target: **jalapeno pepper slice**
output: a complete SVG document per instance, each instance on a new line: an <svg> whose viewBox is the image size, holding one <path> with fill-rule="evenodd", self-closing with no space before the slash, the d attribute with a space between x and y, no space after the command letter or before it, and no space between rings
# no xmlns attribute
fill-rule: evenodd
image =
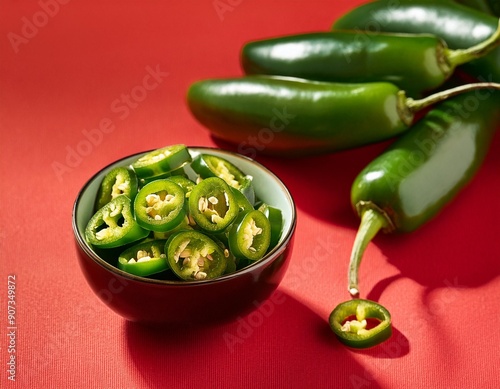
<svg viewBox="0 0 500 389"><path fill-rule="evenodd" d="M268 219L270 223L270 236L271 234L269 248L270 249L274 248L278 243L281 237L282 232L283 228L283 216L281 210L265 203L264 203L259 206L258 210L262 212Z"/></svg>
<svg viewBox="0 0 500 389"><path fill-rule="evenodd" d="M223 274L227 265L227 259L222 249L216 242L206 235L200 232L194 231L183 231L173 235L169 238L165 246L165 250L170 268L180 278L184 280L202 280L216 278Z"/></svg>
<svg viewBox="0 0 500 389"><path fill-rule="evenodd" d="M230 250L236 257L248 259L254 261L262 258L266 253L270 243L271 231L270 223L266 216L261 212L257 210L247 212L241 212L229 230L228 238Z"/></svg>
<svg viewBox="0 0 500 389"><path fill-rule="evenodd" d="M122 246L144 238L149 234L148 230L144 229L137 223L132 214L132 208L131 201L126 195L120 195L106 204L94 214L87 224L85 231L85 236L88 242L95 247L104 248L112 248Z"/></svg>
<svg viewBox="0 0 500 389"><path fill-rule="evenodd" d="M255 194L252 182L252 177L244 174L237 166L223 158L208 154L199 154L191 161L191 168L203 178L214 177L222 178L226 183L232 187L241 191L253 206L255 199Z"/></svg>
<svg viewBox="0 0 500 389"><path fill-rule="evenodd" d="M166 179L175 183L180 186L183 190L186 198L189 197L192 190L196 184L193 181L186 177L181 175L173 175L170 177L166 178Z"/></svg>
<svg viewBox="0 0 500 389"><path fill-rule="evenodd" d="M378 303L369 300L361 299L355 299L341 303L330 313L329 322L331 328L339 340L344 344L350 347L357 348L366 348L374 346L388 339L392 334L391 316L388 310Z"/></svg>
<svg viewBox="0 0 500 389"><path fill-rule="evenodd" d="M96 201L95 210L99 209L116 197L123 194L133 200L137 194L138 188L138 180L134 171L128 167L118 167L113 169L103 178L97 196Z"/></svg>
<svg viewBox="0 0 500 389"><path fill-rule="evenodd" d="M237 203L240 212L241 211L250 211L254 209L254 208L246 196L241 192L237 189L230 187L231 190Z"/></svg>
<svg viewBox="0 0 500 389"><path fill-rule="evenodd" d="M120 254L118 260L118 268L126 272L139 276L147 276L165 271L169 268L165 253L164 252L166 240L151 240L137 244L127 249Z"/></svg>
<svg viewBox="0 0 500 389"><path fill-rule="evenodd" d="M173 182L166 179L151 182L147 184L140 190L135 199L134 204L134 209L137 223L146 229L159 232L164 232L173 229L183 221L186 215L184 206L185 200L185 194L182 188Z"/></svg>
<svg viewBox="0 0 500 389"><path fill-rule="evenodd" d="M216 177L210 177L203 180L192 189L188 202L190 215L200 228L209 232L222 232L231 224L238 214L239 207L229 186L223 179Z"/></svg>
<svg viewBox="0 0 500 389"><path fill-rule="evenodd" d="M131 165L140 179L144 178L162 175L162 174L167 173L179 168L191 160L191 156L186 146L181 144L173 145L158 149L145 154Z"/></svg>

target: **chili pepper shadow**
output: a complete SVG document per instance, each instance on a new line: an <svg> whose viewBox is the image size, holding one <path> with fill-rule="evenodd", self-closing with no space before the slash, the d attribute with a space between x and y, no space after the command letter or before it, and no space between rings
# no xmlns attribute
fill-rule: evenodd
<svg viewBox="0 0 500 389"><path fill-rule="evenodd" d="M312 388L353 387L355 382L363 382L363 387L380 388L375 378L369 374L373 367L365 367L355 360L349 350L338 341L329 329L326 320L290 295L283 292L279 299L267 299L258 309L233 321L209 326L186 326L182 328L151 328L129 322L123 324L126 350L145 387L152 388L190 388L198 382L205 388L231 387L238 388L263 387Z"/></svg>
<svg viewBox="0 0 500 389"><path fill-rule="evenodd" d="M267 167L283 181L290 191L296 203L297 207L318 219L349 227L356 228L359 222L352 209L350 202L351 185L355 178L366 165L386 148L391 141L386 141L354 149L331 153L323 153L315 156L299 157L290 157L272 156L261 153L256 155L255 160ZM213 138L219 147L237 152L236 146L227 143L218 139Z"/></svg>

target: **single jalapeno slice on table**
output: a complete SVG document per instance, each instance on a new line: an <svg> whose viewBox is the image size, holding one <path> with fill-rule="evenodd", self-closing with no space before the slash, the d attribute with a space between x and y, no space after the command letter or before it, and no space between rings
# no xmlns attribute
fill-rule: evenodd
<svg viewBox="0 0 500 389"><path fill-rule="evenodd" d="M127 249L120 254L118 260L118 268L126 272L139 276L147 276L165 271L169 268L165 253L164 252L166 240L151 240L137 244Z"/></svg>
<svg viewBox="0 0 500 389"><path fill-rule="evenodd" d="M239 207L229 186L223 179L216 177L210 177L203 180L192 189L188 202L189 208L189 214L199 227L206 231L214 233L223 231L231 224L238 214Z"/></svg>
<svg viewBox="0 0 500 389"><path fill-rule="evenodd" d="M270 243L271 233L271 228L269 220L261 211L255 210L248 212L241 212L236 219L229 230L228 237L230 251L237 257L244 258L254 261L263 257L267 251Z"/></svg>
<svg viewBox="0 0 500 389"><path fill-rule="evenodd" d="M115 198L105 205L94 214L87 224L85 231L85 236L88 242L92 245L99 248L113 248L118 247L143 239L149 234L148 230L142 228L133 217L131 201L126 195L120 195Z"/></svg>
<svg viewBox="0 0 500 389"><path fill-rule="evenodd" d="M181 167L186 163L191 161L191 156L188 149L185 145L180 144L169 146L152 151L146 154L141 157L131 165L139 178L144 179L148 177L158 176L172 171Z"/></svg>
<svg viewBox="0 0 500 389"><path fill-rule="evenodd" d="M174 228L182 222L186 215L184 206L185 202L185 194L182 188L174 182L164 179L151 182L143 187L136 196L134 203L134 209L137 222L144 228L152 231L165 232Z"/></svg>
<svg viewBox="0 0 500 389"><path fill-rule="evenodd" d="M222 249L216 242L206 235L200 232L194 231L183 231L173 235L169 238L165 246L165 252L167 256L168 263L173 272L179 277L184 280L202 280L215 278L221 276L226 269L227 263L227 259Z"/></svg>
<svg viewBox="0 0 500 389"><path fill-rule="evenodd" d="M134 171L129 167L118 167L111 170L110 172L106 174L101 183L96 200L95 210L99 209L116 197L123 194L130 198L133 202L138 190L138 180Z"/></svg>
<svg viewBox="0 0 500 389"><path fill-rule="evenodd" d="M373 301L362 299L354 299L340 304L331 312L329 319L329 323L332 330L340 341L346 345L355 348L366 348L374 346L388 339L392 334L392 326L390 313L381 305Z"/></svg>
<svg viewBox="0 0 500 389"><path fill-rule="evenodd" d="M195 157L191 163L191 168L203 178L214 177L222 178L226 183L232 187L241 191L253 206L255 199L255 194L252 183L252 177L244 174L237 166L223 158L208 154L200 154Z"/></svg>

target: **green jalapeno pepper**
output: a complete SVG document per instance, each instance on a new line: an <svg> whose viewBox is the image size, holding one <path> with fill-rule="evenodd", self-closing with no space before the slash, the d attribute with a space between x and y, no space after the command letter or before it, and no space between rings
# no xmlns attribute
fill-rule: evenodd
<svg viewBox="0 0 500 389"><path fill-rule="evenodd" d="M174 175L176 176L167 177L166 179L175 183L180 186L183 190L185 194L186 199L187 198L189 197L192 190L196 184L191 180L188 178L181 175Z"/></svg>
<svg viewBox="0 0 500 389"><path fill-rule="evenodd" d="M134 210L137 223L146 229L159 232L165 232L174 228L182 222L186 216L184 205L185 201L185 192L178 184L166 179L160 179L147 184L137 193L134 203Z"/></svg>
<svg viewBox="0 0 500 389"><path fill-rule="evenodd" d="M498 12L500 9L500 3L496 0L490 0L492 1L484 0L454 0L457 2L472 8L491 15L495 15L495 11ZM497 13L496 16L500 16L500 14Z"/></svg>
<svg viewBox="0 0 500 389"><path fill-rule="evenodd" d="M191 161L191 168L203 178L214 177L222 178L227 184L236 189L241 191L247 198L252 205L255 200L255 194L252 183L252 177L246 175L235 165L223 158L208 154L200 154Z"/></svg>
<svg viewBox="0 0 500 389"><path fill-rule="evenodd" d="M359 299L355 299L339 304L331 313L329 319L329 323L332 330L340 341L347 346L355 348L366 348L374 346L388 339L392 334L392 329L391 316L388 310L379 304L369 300Z"/></svg>
<svg viewBox="0 0 500 389"><path fill-rule="evenodd" d="M168 263L166 258L165 249L166 240L151 240L137 244L125 250L119 255L117 267L122 270L131 274L144 277L164 271L168 269Z"/></svg>
<svg viewBox="0 0 500 389"><path fill-rule="evenodd" d="M143 239L149 234L148 230L142 228L135 220L132 211L131 201L126 195L121 195L116 197L102 207L92 216L87 225L85 231L85 236L88 242L92 245L99 248L113 248L118 247Z"/></svg>
<svg viewBox="0 0 500 389"><path fill-rule="evenodd" d="M135 173L130 167L118 167L113 169L106 175L101 183L97 196L95 209L97 210L101 208L106 204L119 195L125 195L133 201L138 190L138 181Z"/></svg>
<svg viewBox="0 0 500 389"><path fill-rule="evenodd" d="M203 233L196 231L184 231L173 235L169 238L165 246L165 250L170 268L179 277L184 280L203 280L215 278L221 276L225 271L227 264L227 259L221 247L212 239Z"/></svg>
<svg viewBox="0 0 500 389"><path fill-rule="evenodd" d="M241 212L232 225L228 233L228 238L230 251L237 257L244 258L254 261L263 257L267 251L270 243L271 233L271 228L270 223L266 216L259 210L254 210L247 212Z"/></svg>
<svg viewBox="0 0 500 389"><path fill-rule="evenodd" d="M353 183L351 193L351 203L362 220L352 250L349 267L349 291L353 297L359 295L358 271L365 248L381 229L386 232L411 232L430 220L466 186L480 167L487 153L498 122L499 114L498 105L500 101L498 92L494 91L488 95L469 93L442 103L431 111L409 131L392 144L389 148L362 170ZM470 109L472 103L475 109Z"/></svg>
<svg viewBox="0 0 500 389"><path fill-rule="evenodd" d="M139 178L144 179L151 177L159 176L163 178L165 174L169 173L181 167L187 162L191 161L191 156L186 146L181 144L157 149L148 153L141 157L131 165Z"/></svg>
<svg viewBox="0 0 500 389"><path fill-rule="evenodd" d="M409 95L416 96L441 86L452 74L458 66L485 55L500 45L500 25L493 35L484 41L465 50L450 50L442 39L432 35L414 34L398 34L380 33L367 36L366 32L352 31L319 32L288 36L251 42L244 46L242 52L242 63L246 74L261 74L289 76L321 81L353 83L387 81L395 84Z"/></svg>
<svg viewBox="0 0 500 389"><path fill-rule="evenodd" d="M216 177L210 177L203 180L192 189L188 202L189 210L189 214L201 229L214 233L223 231L231 224L238 214L239 207L229 186L223 179Z"/></svg>
<svg viewBox="0 0 500 389"><path fill-rule="evenodd" d="M238 145L240 154L259 148L262 153L290 156L340 150L365 145L393 137L407 130L412 123L416 112L438 101L473 88L499 86L488 83L469 84L434 94L420 100L416 100L409 98L393 84L384 82L357 84L330 83L292 78L259 75L240 78L207 80L194 83L190 88L188 94L188 103L193 114L214 136ZM272 136L266 135L266 142L264 148L259 142L263 128L272 132Z"/></svg>
<svg viewBox="0 0 500 389"><path fill-rule="evenodd" d="M483 41L493 34L498 25L498 19L492 16L455 2L444 0L400 0L396 2L389 0L380 0L363 4L344 15L334 23L333 28L337 30L351 30L368 31L367 36L371 39L372 35L369 31L380 32L407 33L430 33L443 39L451 49L464 49ZM461 66L467 72L476 77L495 82L500 82L500 48L497 48L488 54Z"/></svg>
<svg viewBox="0 0 500 389"><path fill-rule="evenodd" d="M270 223L270 240L269 249L274 248L278 243L281 237L283 228L283 215L280 209L269 205L263 202L257 209L262 212L268 219Z"/></svg>
<svg viewBox="0 0 500 389"><path fill-rule="evenodd" d="M231 190L234 196L235 200L236 201L240 211L250 211L254 209L253 205L252 205L248 199L242 192L237 189L231 187Z"/></svg>

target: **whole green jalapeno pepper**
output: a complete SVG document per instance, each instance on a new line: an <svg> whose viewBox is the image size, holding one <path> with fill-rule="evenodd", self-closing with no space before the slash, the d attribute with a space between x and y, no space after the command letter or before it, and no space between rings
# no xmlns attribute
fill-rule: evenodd
<svg viewBox="0 0 500 389"><path fill-rule="evenodd" d="M373 33L385 32L400 33L430 33L443 39L451 49L464 49L477 44L493 34L498 24L498 18L449 0L401 0L397 1L387 0L380 0L364 4L356 8L339 18L333 25L333 30L349 30L367 31L367 36L371 37ZM474 76L489 81L500 82L500 48L497 48L488 54L461 66L465 71Z"/></svg>
<svg viewBox="0 0 500 389"><path fill-rule="evenodd" d="M137 244L125 250L119 255L117 267L121 270L136 275L144 277L159 273L168 269L169 268L165 252L164 253L166 240L155 239L157 240L151 240Z"/></svg>
<svg viewBox="0 0 500 389"><path fill-rule="evenodd" d="M369 300L359 299L355 299L339 304L331 313L329 319L329 323L332 330L340 341L347 346L354 348L365 348L372 347L388 339L392 334L392 327L391 316L388 310L378 303Z"/></svg>
<svg viewBox="0 0 500 389"><path fill-rule="evenodd" d="M436 102L471 88L490 87L499 87L488 83L469 84L434 94L420 100L409 98L393 84L385 82L356 84L331 83L284 77L256 75L238 78L206 80L195 83L190 87L188 94L188 103L193 114L214 136L238 145L240 153L245 154L249 150L258 148L262 153L292 156L334 151L365 145L393 137L407 130L412 123L416 112ZM262 130L266 128L265 146L254 144L259 142Z"/></svg>
<svg viewBox="0 0 500 389"><path fill-rule="evenodd" d="M132 213L132 208L131 201L126 195L121 195L116 197L102 207L92 216L87 225L85 231L85 237L90 244L98 248L113 248L118 247L143 239L148 236L149 231L141 227L136 221Z"/></svg>
<svg viewBox="0 0 500 389"><path fill-rule="evenodd" d="M433 109L409 131L392 144L389 148L362 170L353 183L351 193L351 203L362 220L352 250L349 267L349 291L352 296L359 295L358 271L365 248L381 229L386 232L411 232L430 220L466 186L480 167L487 153L500 116L498 91L494 91L489 96L470 93L452 98ZM474 109L467 109L473 105Z"/></svg>
<svg viewBox="0 0 500 389"><path fill-rule="evenodd" d="M485 55L500 45L500 24L495 33L484 41L467 49L450 50L442 39L432 35L416 34L399 34L381 33L367 36L366 32L350 31L319 32L287 36L251 42L244 45L241 56L242 66L247 74L261 74L289 76L321 81L353 83L386 81L393 83L413 97L441 86L453 73L456 67Z"/></svg>
<svg viewBox="0 0 500 389"><path fill-rule="evenodd" d="M496 0L490 0L492 1L484 0L454 0L457 2L472 8L491 15L495 15L494 4L496 3L497 5L495 8L497 8L497 12L500 8L500 3ZM500 16L499 14L496 14L496 16Z"/></svg>

